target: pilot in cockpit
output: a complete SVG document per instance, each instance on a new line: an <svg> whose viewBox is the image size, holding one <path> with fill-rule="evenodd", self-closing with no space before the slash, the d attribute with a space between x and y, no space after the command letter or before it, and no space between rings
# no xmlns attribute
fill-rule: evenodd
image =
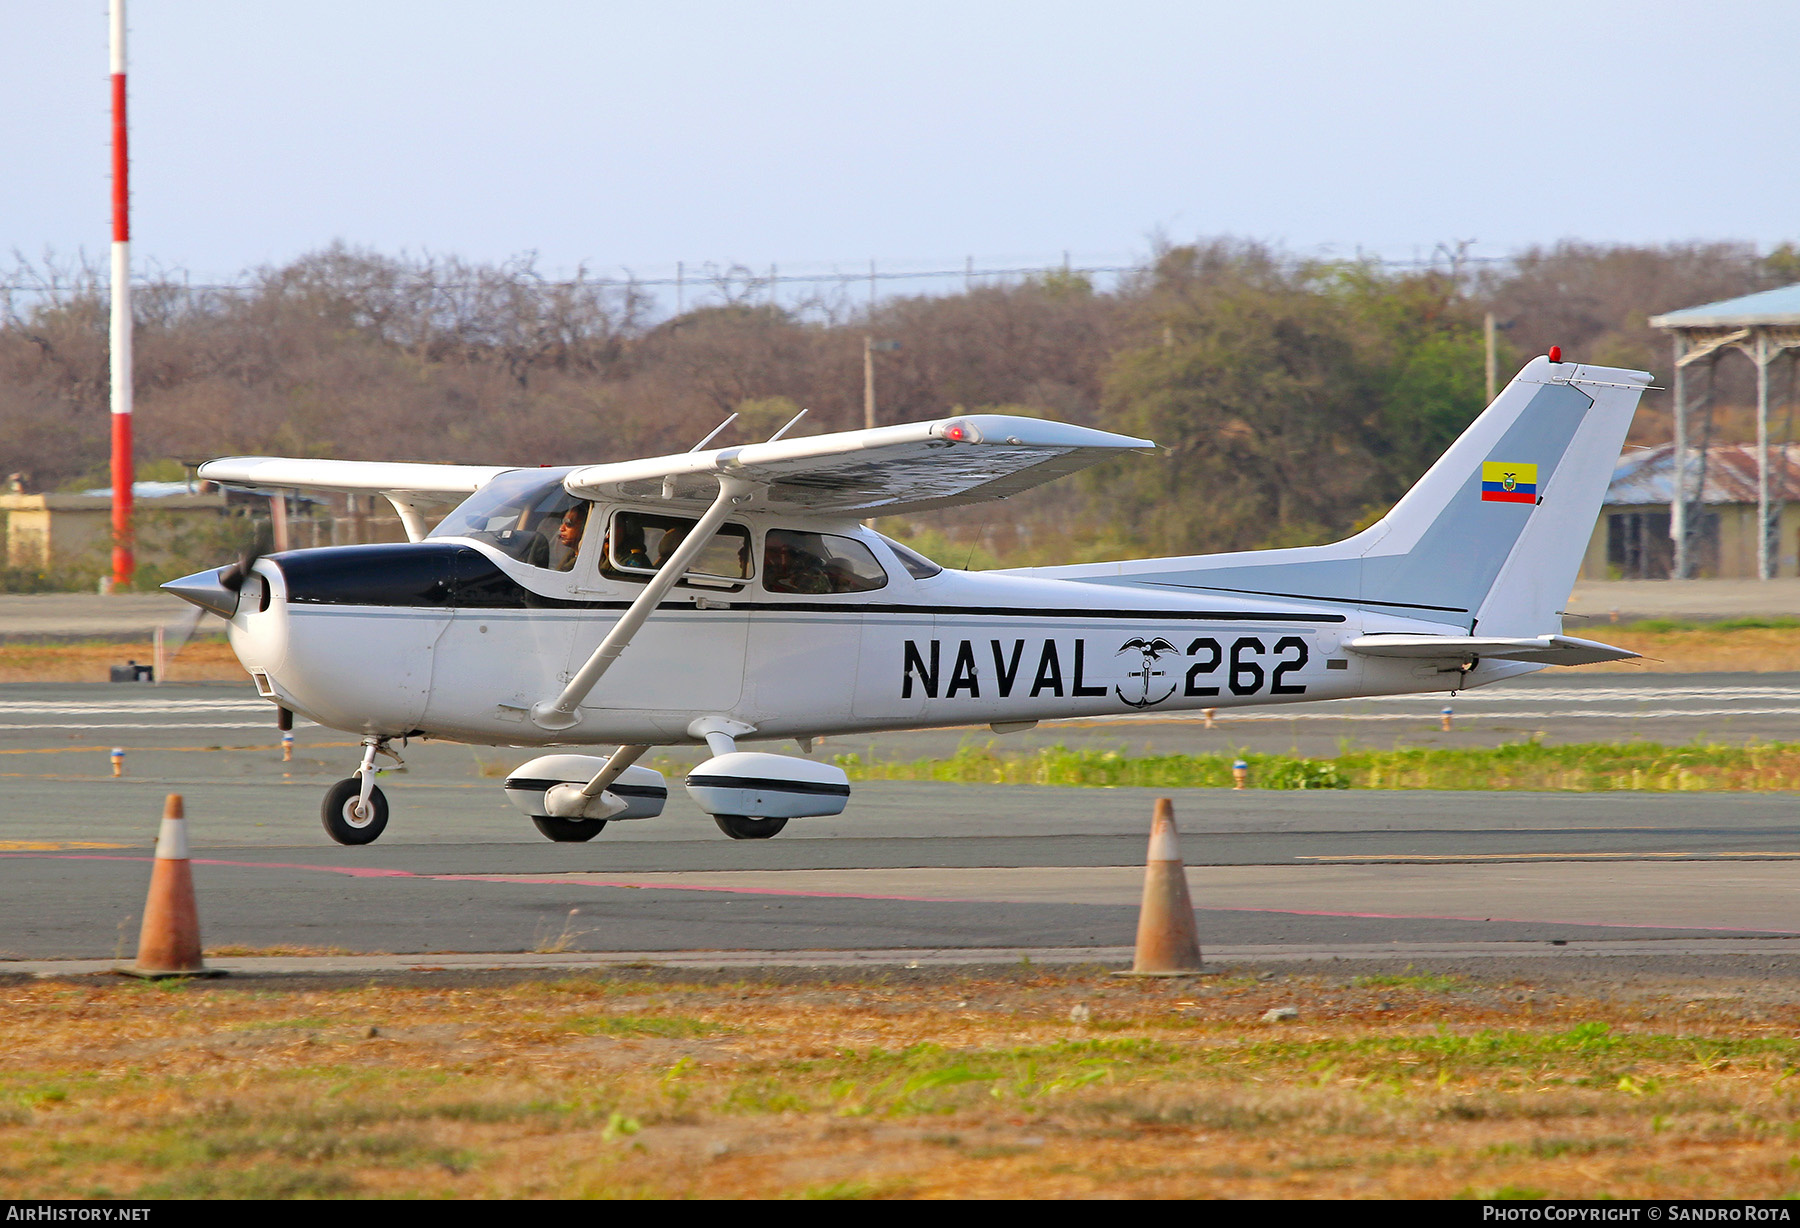
<svg viewBox="0 0 1800 1228"><path fill-rule="evenodd" d="M549 549L549 565L556 571L571 571L578 559L581 539L585 529L591 504L584 501L577 503L565 511L557 528L554 542Z"/></svg>

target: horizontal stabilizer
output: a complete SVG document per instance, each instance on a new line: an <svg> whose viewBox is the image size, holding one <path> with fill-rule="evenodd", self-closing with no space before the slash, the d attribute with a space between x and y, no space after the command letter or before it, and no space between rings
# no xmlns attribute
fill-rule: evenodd
<svg viewBox="0 0 1800 1228"><path fill-rule="evenodd" d="M1562 635L1543 635L1527 638L1443 636L1411 634L1373 634L1359 636L1344 642L1343 647L1362 656L1446 660L1474 657L1569 666L1635 658L1641 654L1606 644Z"/></svg>

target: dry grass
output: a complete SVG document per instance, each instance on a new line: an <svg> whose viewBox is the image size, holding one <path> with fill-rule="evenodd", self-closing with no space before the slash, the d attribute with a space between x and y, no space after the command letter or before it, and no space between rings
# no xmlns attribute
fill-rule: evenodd
<svg viewBox="0 0 1800 1228"><path fill-rule="evenodd" d="M1704 628L1656 631L1627 626L1616 627L1601 623L1570 623L1568 633L1639 652L1645 660L1614 662L1580 667L1581 672L1783 672L1800 670L1800 630L1779 627L1726 629Z"/></svg>
<svg viewBox="0 0 1800 1228"><path fill-rule="evenodd" d="M638 972L555 981L522 979L291 989L251 984L23 983L0 989L0 1197L589 1196L808 1197L1444 1197L1495 1193L1639 1197L1777 1197L1800 1191L1795 1155L1800 1103L1800 1008L1757 987L1663 985L1600 1001L1525 982L1481 985L1439 975L1140 983L1024 970L1008 975L901 974L732 984ZM1300 1008L1297 1024L1258 1022L1276 1004Z"/></svg>
<svg viewBox="0 0 1800 1228"><path fill-rule="evenodd" d="M153 662L153 645L147 641L126 643L91 641L69 643L23 642L0 644L0 683L85 682L108 682L110 667L132 660L145 664ZM247 681L247 674L224 639L197 639L183 648L168 667L165 681Z"/></svg>

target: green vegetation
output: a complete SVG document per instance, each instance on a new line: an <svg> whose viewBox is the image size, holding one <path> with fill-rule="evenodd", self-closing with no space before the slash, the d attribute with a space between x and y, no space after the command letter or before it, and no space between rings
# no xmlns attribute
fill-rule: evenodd
<svg viewBox="0 0 1800 1228"><path fill-rule="evenodd" d="M1467 985L1466 977L1431 973L1416 974L1412 972L1412 965L1408 965L1407 971L1403 973L1385 973L1353 977L1352 984L1357 987L1402 987L1434 992L1448 992Z"/></svg>
<svg viewBox="0 0 1800 1228"><path fill-rule="evenodd" d="M1232 764L1239 757L1247 763L1251 788L1283 789L1330 788L1587 791L1772 791L1800 789L1800 742L1738 746L1699 744L1671 747L1653 743L1611 743L1548 745L1533 740L1491 748L1401 748L1386 750L1345 750L1329 761L1261 753L1181 754L1130 756L1117 751L1050 747L1023 754L1000 754L989 746L965 746L949 759L875 763L852 753L835 759L855 780L896 780L1181 789L1233 787Z"/></svg>

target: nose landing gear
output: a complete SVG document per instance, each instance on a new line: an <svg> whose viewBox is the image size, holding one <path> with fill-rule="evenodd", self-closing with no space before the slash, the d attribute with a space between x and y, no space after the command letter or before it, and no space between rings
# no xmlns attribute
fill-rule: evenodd
<svg viewBox="0 0 1800 1228"><path fill-rule="evenodd" d="M388 737L368 736L363 739L363 758L356 774L338 782L328 791L321 808L322 823L327 834L336 842L346 845L361 845L371 843L381 835L388 823L389 807L384 794L374 783L377 772L390 769L376 768L374 762L377 755L385 755L403 767L400 756L388 747Z"/></svg>
<svg viewBox="0 0 1800 1228"><path fill-rule="evenodd" d="M322 825L333 840L343 845L359 845L371 843L382 834L388 821L389 807L384 794L379 788L371 788L367 804L362 803L360 778L354 776L337 782L326 794L321 811Z"/></svg>

